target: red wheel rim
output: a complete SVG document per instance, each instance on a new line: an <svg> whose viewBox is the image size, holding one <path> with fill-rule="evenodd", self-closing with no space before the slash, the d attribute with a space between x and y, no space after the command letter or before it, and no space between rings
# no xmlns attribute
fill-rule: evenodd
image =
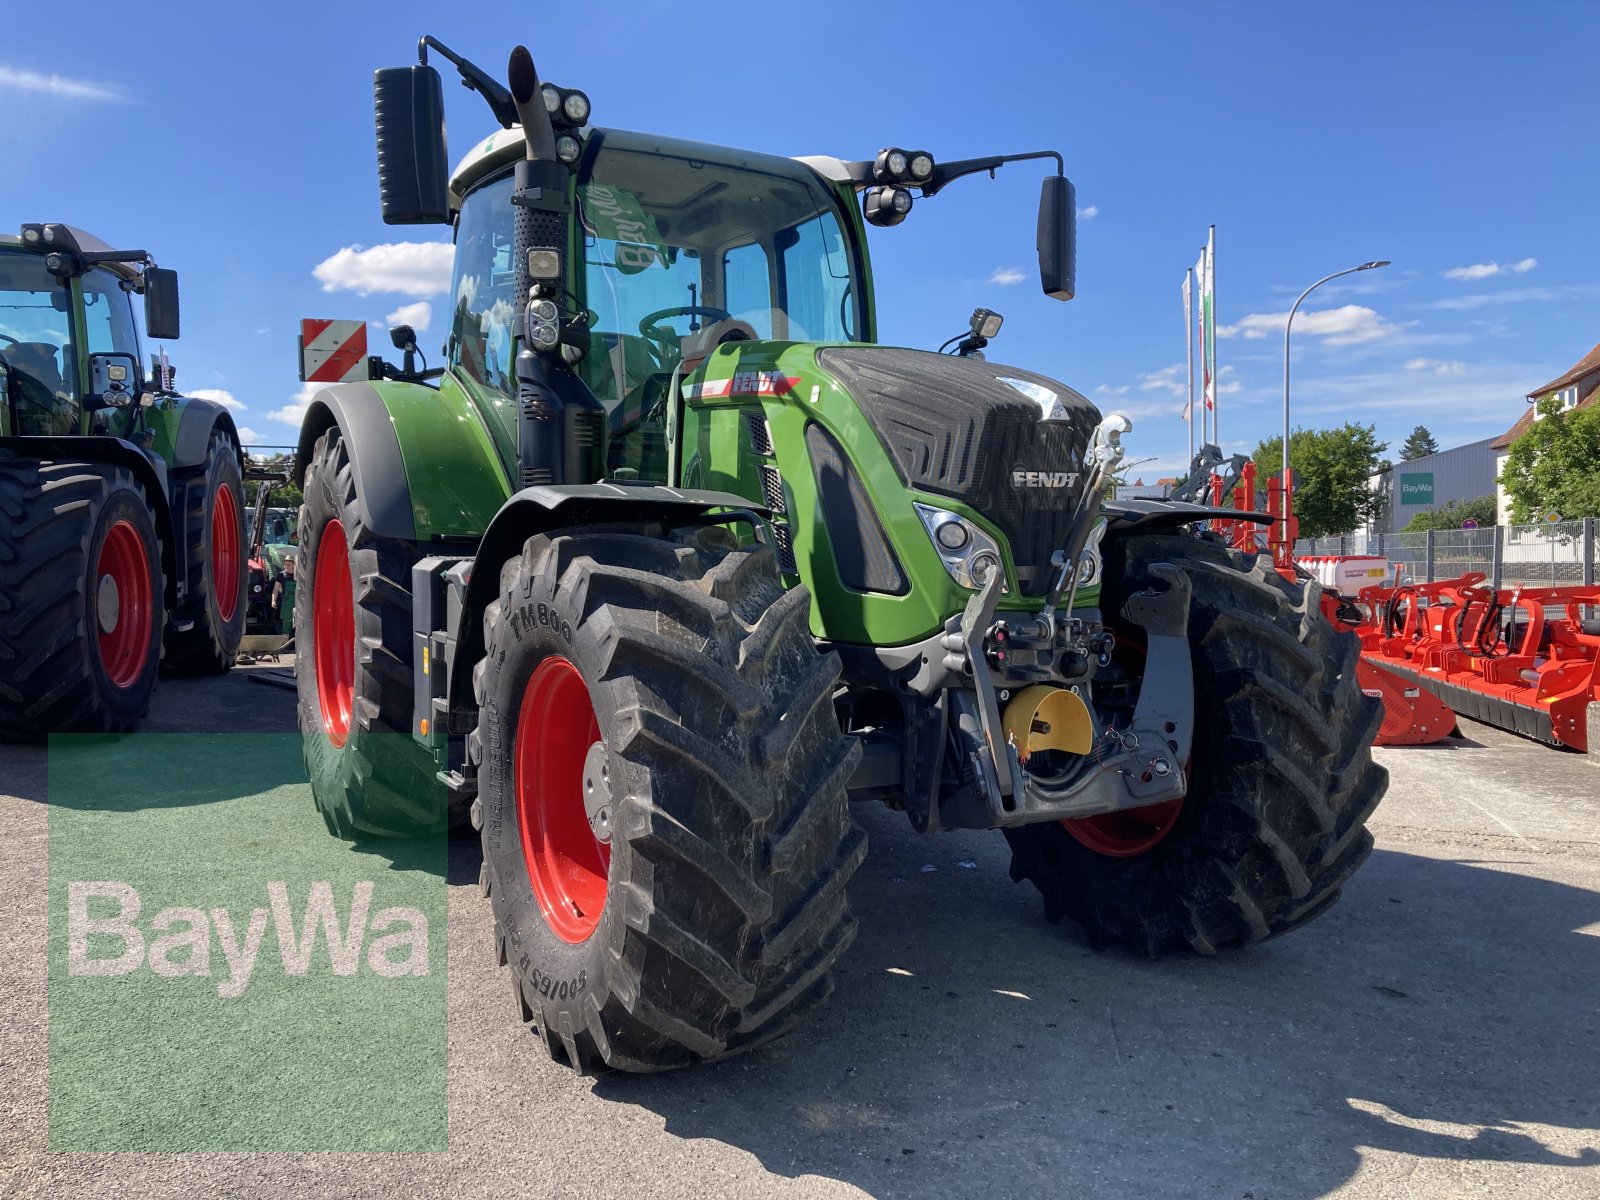
<svg viewBox="0 0 1600 1200"><path fill-rule="evenodd" d="M1175 825L1182 810L1185 797L1181 796L1175 799L1144 807L1077 819L1063 819L1060 823L1072 837L1091 850L1105 857L1126 858L1142 854L1159 844ZM1144 646L1136 641L1118 640L1115 654L1124 660L1137 660L1141 666L1147 656ZM1189 766L1185 763L1185 777L1189 778Z"/></svg>
<svg viewBox="0 0 1600 1200"><path fill-rule="evenodd" d="M230 622L236 614L240 590L239 567L241 552L237 504L231 487L224 483L219 485L214 498L210 537L212 578L219 611L224 622Z"/></svg>
<svg viewBox="0 0 1600 1200"><path fill-rule="evenodd" d="M319 542L313 585L312 637L319 704L324 730L334 747L344 747L349 734L353 700L355 665L355 636L353 586L345 534L340 521L333 518L323 528Z"/></svg>
<svg viewBox="0 0 1600 1200"><path fill-rule="evenodd" d="M583 796L585 761L592 746L602 739L584 678L569 660L553 656L542 661L533 673L523 695L513 748L515 799L525 861L531 885L549 928L564 941L577 945L593 935L607 900L610 846L594 837Z"/></svg>
<svg viewBox="0 0 1600 1200"><path fill-rule="evenodd" d="M1132 857L1150 850L1162 840L1175 824L1183 807L1184 796L1172 800L1140 808L1076 819L1064 819L1059 823L1081 844L1101 855L1116 858Z"/></svg>
<svg viewBox="0 0 1600 1200"><path fill-rule="evenodd" d="M108 679L117 688L128 688L141 677L149 658L153 595L146 545L138 530L128 520L118 520L110 527L101 546L96 567L96 610L99 657Z"/></svg>

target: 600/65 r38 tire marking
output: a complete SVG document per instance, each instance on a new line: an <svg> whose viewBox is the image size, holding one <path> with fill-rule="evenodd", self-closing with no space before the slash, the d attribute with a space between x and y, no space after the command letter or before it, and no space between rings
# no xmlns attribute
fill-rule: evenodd
<svg viewBox="0 0 1600 1200"><path fill-rule="evenodd" d="M844 887L865 853L865 840L850 818L843 790L860 752L839 730L831 698L840 670L836 657L818 655L806 625L810 599L803 588L784 592L770 547L736 544L726 531L594 526L534 537L501 570L499 595L484 617L486 655L473 670L481 721L468 749L478 762L485 867L500 961L511 969L519 1015L538 1030L553 1057L581 1069L661 1070L737 1053L791 1029L831 993L830 968L855 935Z"/></svg>

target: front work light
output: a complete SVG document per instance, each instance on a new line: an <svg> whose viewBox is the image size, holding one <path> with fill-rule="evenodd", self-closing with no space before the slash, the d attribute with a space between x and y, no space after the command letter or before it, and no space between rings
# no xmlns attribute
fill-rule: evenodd
<svg viewBox="0 0 1600 1200"><path fill-rule="evenodd" d="M561 261L560 252L553 248L538 247L528 249L527 273L530 279L538 281L552 280L560 277L561 269Z"/></svg>
<svg viewBox="0 0 1600 1200"><path fill-rule="evenodd" d="M882 227L891 227L900 223L911 210L913 201L910 191L890 185L879 185L867 190L864 200L864 217L869 223Z"/></svg>

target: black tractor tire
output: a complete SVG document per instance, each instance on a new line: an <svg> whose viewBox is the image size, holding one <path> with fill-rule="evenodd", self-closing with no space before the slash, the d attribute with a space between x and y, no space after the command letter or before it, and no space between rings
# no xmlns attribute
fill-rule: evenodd
<svg viewBox="0 0 1600 1200"><path fill-rule="evenodd" d="M0 452L0 709L0 741L37 741L54 732L128 732L146 715L161 663L165 586L157 527L144 491L129 470L104 463L36 460ZM146 613L137 624L101 630L103 600L108 621L128 617L128 606L141 594ZM101 581L106 574L124 584L115 590ZM110 636L120 627L127 632L121 642Z"/></svg>
<svg viewBox="0 0 1600 1200"><path fill-rule="evenodd" d="M243 484L237 443L220 427L211 434L205 466L184 478L185 511L174 519L182 523L183 534L178 545L187 555L186 571L190 587L182 616L192 622L188 629L168 635L165 668L178 675L225 674L235 662L244 631L248 593ZM231 580L219 578L219 569L232 576Z"/></svg>
<svg viewBox="0 0 1600 1200"><path fill-rule="evenodd" d="M423 554L413 542L377 535L365 522L343 433L335 425L317 440L303 476L294 618L298 711L306 766L315 802L331 834L352 840L364 835L415 836L445 828L444 790L435 780L432 759L411 737L414 687L410 579L412 566Z"/></svg>
<svg viewBox="0 0 1600 1200"><path fill-rule="evenodd" d="M1104 608L1113 617L1128 594L1150 585L1149 564L1170 563L1184 571L1193 587L1188 630L1196 693L1195 729L1184 804L1163 838L1144 852L1115 857L1089 848L1057 821L1005 831L1013 852L1011 877L1037 885L1050 921L1066 916L1081 924L1094 948L1123 943L1154 956L1170 946L1186 945L1201 955L1266 939L1301 925L1330 906L1373 846L1364 824L1386 790L1387 772L1371 762L1370 744L1382 720L1381 706L1363 695L1355 680L1358 641L1322 618L1318 584L1285 582L1265 557L1254 559L1189 534L1131 535L1107 545Z"/></svg>
<svg viewBox="0 0 1600 1200"><path fill-rule="evenodd" d="M841 668L835 655L819 654L808 630L809 593L783 589L770 546L738 544L720 528L685 532L635 526L583 528L528 540L521 555L503 564L499 596L485 614L486 655L473 673L481 720L468 752L478 757L485 886L491 895L498 960L511 969L517 1013L541 1035L552 1058L587 1073L607 1068L654 1072L733 1055L788 1032L828 998L833 988L829 971L856 935L845 886L865 855L865 836L850 818L844 788L861 753L854 739L841 734L831 699ZM551 668L572 673L567 695L590 705L594 723L580 743L609 781L609 863L597 866L601 900L559 934L533 886L535 870L524 850L522 814L530 811L529 830L555 826L562 805L583 805L580 783L519 795L518 734L549 714L574 710L529 700L536 671ZM561 757L542 748L530 775ZM528 736L530 747L567 744Z"/></svg>

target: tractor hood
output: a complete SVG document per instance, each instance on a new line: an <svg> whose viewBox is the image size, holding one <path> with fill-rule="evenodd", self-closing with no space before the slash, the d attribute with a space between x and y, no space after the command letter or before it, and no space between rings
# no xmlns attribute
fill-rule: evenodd
<svg viewBox="0 0 1600 1200"><path fill-rule="evenodd" d="M1036 596L1049 588L1051 555L1062 546L1087 481L1082 461L1101 414L1088 399L1062 383L1030 371L977 359L872 345L822 347L817 354L818 365L848 391L888 451L906 487L957 499L986 517L1007 536L1022 593Z"/></svg>

